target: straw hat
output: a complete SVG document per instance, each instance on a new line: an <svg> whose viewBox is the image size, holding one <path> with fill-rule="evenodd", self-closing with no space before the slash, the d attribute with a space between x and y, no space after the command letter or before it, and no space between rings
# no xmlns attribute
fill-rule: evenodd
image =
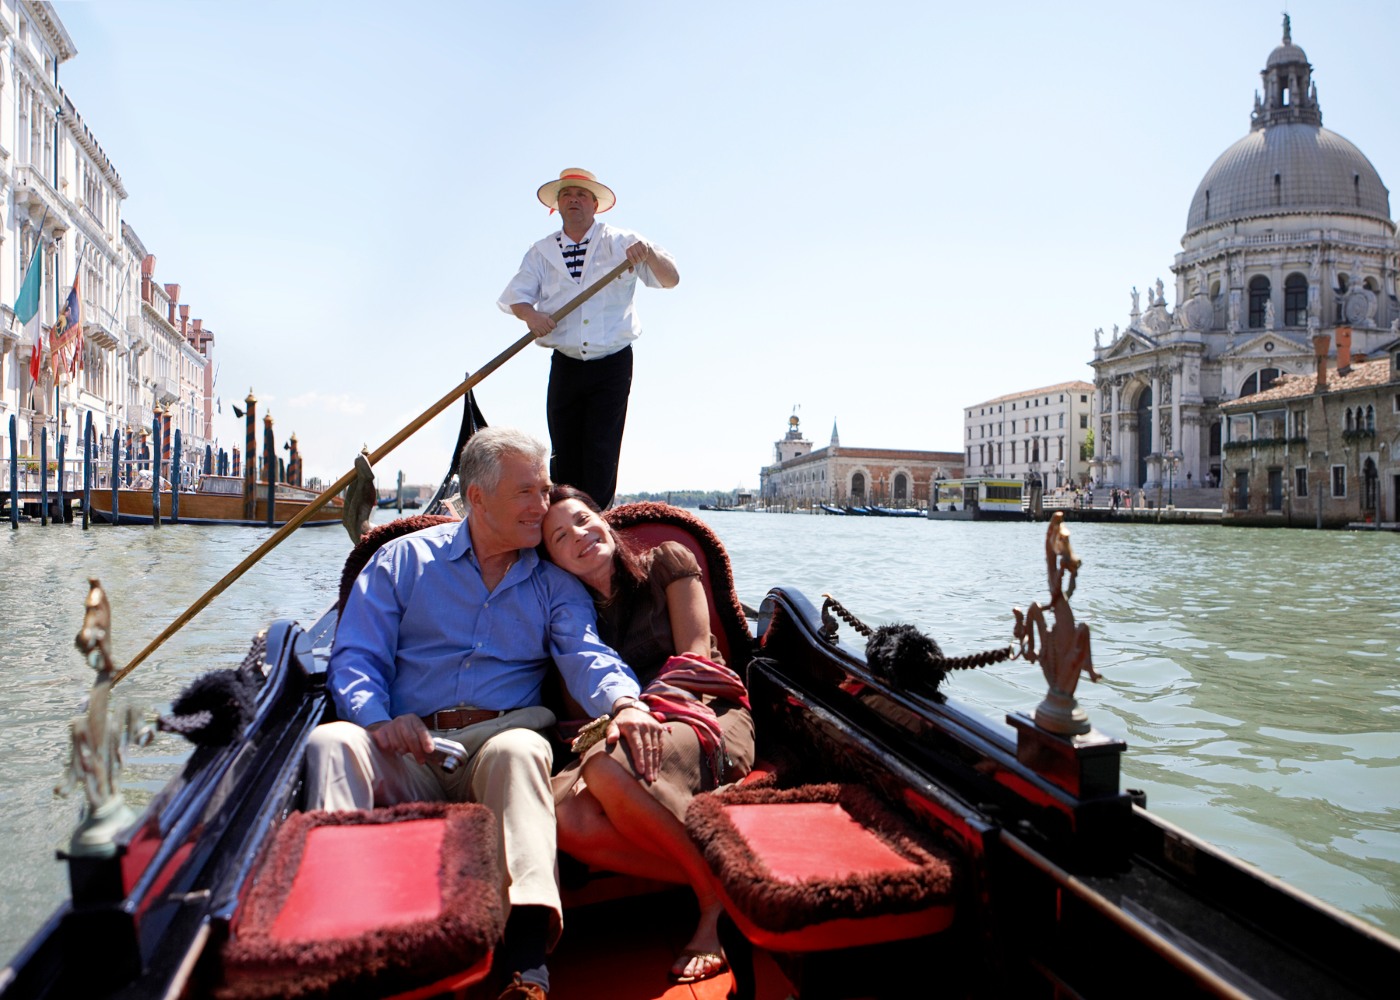
<svg viewBox="0 0 1400 1000"><path fill-rule="evenodd" d="M547 182L538 189L537 195L541 203L552 210L557 209L557 199L559 191L566 187L581 187L591 192L597 199L596 213L606 212L616 204L616 197L611 189L597 181L594 174L581 168L567 168L562 171L558 180Z"/></svg>

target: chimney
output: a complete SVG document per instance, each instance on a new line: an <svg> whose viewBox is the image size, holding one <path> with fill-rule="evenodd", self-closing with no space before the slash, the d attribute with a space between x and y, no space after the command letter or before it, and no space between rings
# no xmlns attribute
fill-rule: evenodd
<svg viewBox="0 0 1400 1000"><path fill-rule="evenodd" d="M1352 329L1349 325L1336 328L1336 334L1338 361L1338 374L1344 376L1350 373L1351 367L1351 347Z"/></svg>
<svg viewBox="0 0 1400 1000"><path fill-rule="evenodd" d="M1316 389L1319 393L1327 390L1327 360L1330 348L1331 336L1327 334L1316 334L1313 338L1317 367Z"/></svg>
<svg viewBox="0 0 1400 1000"><path fill-rule="evenodd" d="M180 328L182 335L187 335L187 331L189 319L190 306L182 303L179 307L180 324Z"/></svg>
<svg viewBox="0 0 1400 1000"><path fill-rule="evenodd" d="M141 271L141 295L142 301L149 304L153 302L152 284L156 260L155 255L148 255L142 260Z"/></svg>
<svg viewBox="0 0 1400 1000"><path fill-rule="evenodd" d="M168 321L172 326L176 326L176 314L180 291L180 287L178 284L168 283L163 286L169 299L168 316Z"/></svg>

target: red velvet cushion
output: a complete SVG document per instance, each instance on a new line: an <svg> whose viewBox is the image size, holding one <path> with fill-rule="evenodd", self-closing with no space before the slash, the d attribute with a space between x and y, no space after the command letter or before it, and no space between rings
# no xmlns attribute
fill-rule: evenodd
<svg viewBox="0 0 1400 1000"><path fill-rule="evenodd" d="M953 867L947 855L862 788L839 785L811 785L792 789L734 788L719 794L697 796L687 812L686 828L712 868L718 893L732 918L749 939L763 948L791 951L827 950L922 936L944 930L953 920Z"/></svg>
<svg viewBox="0 0 1400 1000"><path fill-rule="evenodd" d="M792 802L779 805L728 805L724 811L735 829L767 866L770 876L779 881L796 883L821 878L827 879L913 870L917 867L914 862L899 855L874 833L854 818L838 803Z"/></svg>
<svg viewBox="0 0 1400 1000"><path fill-rule="evenodd" d="M475 804L413 803L386 809L338 813L295 813L287 819L272 840L252 887L235 918L231 938L223 950L224 981L215 992L226 999L383 995L433 986L440 993L443 979L459 984L484 977L504 923L496 820L488 808Z"/></svg>
<svg viewBox="0 0 1400 1000"><path fill-rule="evenodd" d="M286 900L269 933L274 940L307 941L361 934L418 920L435 920L443 910L438 871L445 820L437 818L388 824L320 827L308 831L302 860Z"/></svg>

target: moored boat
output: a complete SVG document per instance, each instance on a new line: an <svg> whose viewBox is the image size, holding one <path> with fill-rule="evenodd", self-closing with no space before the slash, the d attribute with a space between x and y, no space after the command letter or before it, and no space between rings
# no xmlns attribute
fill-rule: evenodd
<svg viewBox="0 0 1400 1000"><path fill-rule="evenodd" d="M950 659L910 632L869 630L834 600L817 607L796 591L774 587L752 624L738 612L723 547L684 512L658 505L635 505L610 512L622 531L686 535L702 554L715 631L748 681L763 763L758 782L707 798L693 825L729 902L726 945L741 995L750 986L758 997L945 995L960 997L1117 997L1131 994L1238 997L1386 996L1400 972L1400 942L1258 872L1146 811L1143 795L1119 787L1119 761L1127 746L1090 726L1073 705L1074 680L1090 665L1088 636L1067 605L1079 564L1063 536L1048 533L1044 555L1052 596L1014 619L1021 646ZM138 819L107 842L68 852L74 894L0 975L2 996L219 996L242 987L233 958L254 922L250 900L270 880L267 856L301 815L300 760L307 735L327 712L326 667L338 617L333 606L307 627L281 620L255 639L239 673L257 686L251 712L221 743L206 742ZM625 878L593 873L568 880L565 942L552 966L556 997L671 997L650 930L666 923L677 901ZM1039 708L996 725L947 697L938 683L945 672L1005 661L1014 652L1044 669L1050 690ZM734 848L724 815L772 813L765 836L791 829L811 847L829 883L804 898L752 876L779 863L745 869L733 859L766 846L759 837ZM375 995L404 984L388 979L357 983L356 995ZM875 828L898 830L894 848L865 836ZM844 840L813 832L833 816ZM756 980L749 980L748 945L760 947ZM428 512L438 514L452 486L446 482ZM938 872L927 885L914 877L925 868Z"/></svg>
<svg viewBox="0 0 1400 1000"><path fill-rule="evenodd" d="M199 525L267 526L267 486L265 482L255 484L250 504L245 502L243 478L207 475L200 477L194 491L181 491L179 495L179 523ZM116 489L116 522L120 524L151 524L153 520L153 490ZM315 491L283 483L276 483L273 510L273 526L282 526L319 496ZM337 496L308 518L303 526L338 524L342 521L343 501ZM92 513L109 524L113 519L113 490L91 490ZM163 489L158 495L162 522L170 521L174 513L174 494L168 489Z"/></svg>

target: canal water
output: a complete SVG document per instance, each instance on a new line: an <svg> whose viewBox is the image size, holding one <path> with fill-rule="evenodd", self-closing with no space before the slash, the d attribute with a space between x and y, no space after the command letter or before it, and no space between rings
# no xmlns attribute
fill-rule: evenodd
<svg viewBox="0 0 1400 1000"><path fill-rule="evenodd" d="M1400 535L1152 525L1072 525L1074 547L1084 563L1073 602L1078 620L1089 623L1100 683L1081 682L1078 694L1096 728L1128 741L1123 784L1145 790L1151 810L1349 913L1400 936L1400 602L1395 601ZM112 597L114 657L123 664L268 535L264 529L167 526L157 529L27 525L0 535L0 866L0 951L11 955L66 895L66 876L53 851L67 840L79 804L52 794L67 758L66 723L78 710L91 675L73 648L89 576L100 577ZM866 623L911 622L933 635L950 656L1005 645L1011 640L1011 607L1047 599L1043 525L718 512L705 515L730 551L740 596L755 607L772 585L798 588L816 603L828 591ZM161 708L204 670L238 665L254 632L279 616L309 621L331 600L349 541L339 528L304 529L278 548L141 665L116 691L116 702ZM1045 691L1039 668L1019 661L954 676L946 693L992 719L1033 708ZM181 740L166 736L132 754L127 774L128 799L138 808L176 771L185 754Z"/></svg>

